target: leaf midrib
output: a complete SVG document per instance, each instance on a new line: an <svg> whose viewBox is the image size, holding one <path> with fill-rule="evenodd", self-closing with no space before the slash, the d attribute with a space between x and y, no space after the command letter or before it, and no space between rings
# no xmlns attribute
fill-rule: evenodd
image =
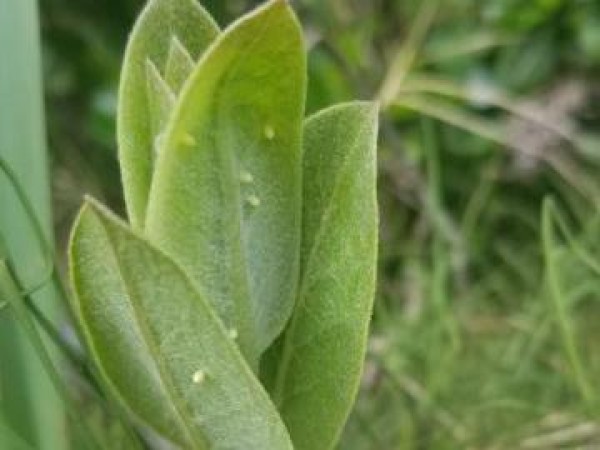
<svg viewBox="0 0 600 450"><path fill-rule="evenodd" d="M177 418L182 428L186 432L188 440L193 443L195 450L203 450L207 448L203 438L193 431L193 427L189 422L185 413L185 406L181 401L177 394L175 389L170 380L170 376L165 363L160 355L151 332L148 330L148 326L135 297L125 281L123 274L121 263L115 250L116 246L116 242L111 233L105 226L99 218L101 226L106 237L110 244L109 249L115 261L117 268L116 274L121 282L128 299L136 326L140 333L146 346L150 356L156 367L159 374L158 381L163 391L171 401L177 414Z"/></svg>
<svg viewBox="0 0 600 450"><path fill-rule="evenodd" d="M91 353L96 361L101 361L100 352L97 347L93 334L87 325L80 302L71 302L79 320L80 325L88 347ZM101 381L110 388L112 392L124 407L127 412L135 416L139 416L146 420L144 416L135 411L131 406L112 379L102 364L98 364L98 371L103 377ZM70 258L71 275L73 284L75 288L77 298L81 295L77 290L77 286L81 285L80 278L80 272L73 269L76 267L74 255L73 253ZM74 230L78 227L82 217L81 211L73 228ZM106 236L106 231L101 223L102 230ZM115 253L111 251L113 258L115 257ZM74 242L73 238L70 239ZM122 279L119 274L119 278Z"/></svg>
<svg viewBox="0 0 600 450"><path fill-rule="evenodd" d="M238 176L236 172L236 165L239 166L239 158L233 148L228 148L230 159L233 164L229 168L231 181L234 185L233 203L235 212L237 229L236 245L239 256L239 263L243 286L240 302L247 302L249 317L246 323L250 328L253 352L256 352L256 361L250 362L254 372L258 370L258 362L261 349L259 344L261 340L259 333L257 331L257 319L255 315L254 301L252 300L253 294L251 289L250 280L249 264L247 264L247 250L243 230L244 226L242 190L239 182L236 183ZM254 38L245 45L243 50L238 51L243 57L237 58L229 73L223 79L223 83L219 85L219 91L223 92L223 86L226 86L236 74L240 67L257 43L264 35L272 23L272 19L263 21ZM222 94L218 94L219 103L216 107L220 111L222 106L221 99ZM216 113L217 121L221 121L221 115ZM240 307L236 304L236 308Z"/></svg>
<svg viewBox="0 0 600 450"><path fill-rule="evenodd" d="M236 267L234 275L234 305L236 317L234 323L247 330L252 340L248 346L253 358L249 361L254 373L258 370L258 355L261 350L259 345L261 340L258 332L254 304L252 297L249 268L246 263L247 259L246 245L242 232L244 223L243 214L242 194L236 171L238 160L235 149L222 145L219 141L220 131L214 139L214 151L220 167L220 173L230 175L219 177L219 187L222 192L230 192L229 204L234 205L231 209L235 229L232 240L230 235L225 231L226 241L235 242L232 246ZM223 88L237 73L239 68L259 41L273 24L275 16L270 12L262 22L251 40L244 43L241 47L234 50L235 54L243 56L237 58L228 71L220 74L215 81L213 94L216 100L208 104L205 111L206 117L211 117L210 111L216 112L214 115L216 123L222 122L221 111L223 103L221 99ZM184 87L173 110L170 124L165 128L170 137L163 145L163 149L175 143L173 136L182 128L176 126L175 118L186 114L187 108L183 100L186 96L186 88ZM208 47L197 63L196 67L204 67L206 62L212 58L219 46L230 34L220 34ZM188 78L185 84L189 85L190 81L198 78L199 71L195 70ZM243 21L249 21L253 17L244 17ZM245 312L244 303L249 307ZM215 125L215 129L219 130L222 128Z"/></svg>

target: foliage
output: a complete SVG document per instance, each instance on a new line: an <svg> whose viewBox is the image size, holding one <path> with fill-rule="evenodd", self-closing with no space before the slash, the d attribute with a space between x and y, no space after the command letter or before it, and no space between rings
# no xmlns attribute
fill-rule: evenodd
<svg viewBox="0 0 600 450"><path fill-rule="evenodd" d="M73 228L70 247L70 267L75 315L94 363L109 392L134 415L183 448L327 449L335 446L358 390L374 291L377 238L377 208L375 190L375 156L378 108L372 103L346 103L327 110L303 122L306 77L304 51L299 27L292 10L285 1L275 0L250 13L219 34L209 17L191 0L151 0L141 15L128 44L121 83L119 117L119 152L131 228L93 201L87 200ZM281 338L266 358L262 387L258 371L260 358L280 334Z"/></svg>

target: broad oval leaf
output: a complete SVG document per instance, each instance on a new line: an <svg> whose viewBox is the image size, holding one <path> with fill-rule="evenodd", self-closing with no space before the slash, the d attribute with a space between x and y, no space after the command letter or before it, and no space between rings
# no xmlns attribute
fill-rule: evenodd
<svg viewBox="0 0 600 450"><path fill-rule="evenodd" d="M150 104L154 101L148 97L147 66L149 60L163 75L170 47L173 38L177 38L194 59L198 58L219 33L218 27L205 10L194 0L150 0L138 19L130 37L125 54L120 84L117 123L119 154L125 197L129 218L134 228L142 229L153 170L154 145L157 135L153 129Z"/></svg>
<svg viewBox="0 0 600 450"><path fill-rule="evenodd" d="M354 401L361 375L375 286L378 218L376 195L376 160L377 108L374 104L357 102L336 106L318 113L306 121L304 135L303 235L301 258L301 276L296 308L284 335L267 355L272 371L266 382L290 432L296 450L326 450L334 447Z"/></svg>
<svg viewBox="0 0 600 450"><path fill-rule="evenodd" d="M152 183L145 232L150 239L185 268L211 301L227 327L237 330L242 351L252 364L256 364L259 355L282 330L293 308L298 270L301 201L301 136L306 80L304 47L299 25L287 1L274 0L238 21L220 35L203 57L186 83L170 119Z"/></svg>
<svg viewBox="0 0 600 450"><path fill-rule="evenodd" d="M286 429L269 398L243 359L233 340L204 298L197 292L188 277L172 260L136 234L97 204L88 202L82 209L74 228L70 248L72 284L75 294L75 307L93 358L114 392L133 412L177 443L191 449L250 449L281 450L292 449Z"/></svg>

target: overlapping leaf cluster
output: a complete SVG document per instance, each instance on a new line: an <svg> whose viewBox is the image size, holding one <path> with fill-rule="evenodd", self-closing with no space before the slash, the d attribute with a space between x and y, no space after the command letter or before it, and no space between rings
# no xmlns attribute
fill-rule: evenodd
<svg viewBox="0 0 600 450"><path fill-rule="evenodd" d="M70 251L74 306L91 355L112 394L132 413L178 446L193 449L328 449L334 447L354 398L360 376L374 287L377 228L375 176L376 107L360 102L334 106L304 121L306 75L304 41L294 13L284 0L274 0L239 20L222 32L195 0L151 0L143 11L130 38L123 69L118 116L119 150L129 225L92 200L86 202L73 229Z"/></svg>

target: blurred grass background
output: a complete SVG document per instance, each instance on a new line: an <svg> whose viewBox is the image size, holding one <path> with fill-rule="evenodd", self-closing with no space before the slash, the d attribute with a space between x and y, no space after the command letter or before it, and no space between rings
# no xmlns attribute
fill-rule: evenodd
<svg viewBox="0 0 600 450"><path fill-rule="evenodd" d="M600 2L593 0L292 0L301 18L310 48L308 112L345 99L379 99L383 109L379 152L381 228L379 286L363 385L339 448L346 450L393 449L600 449L600 261L600 106ZM72 219L84 192L92 193L118 211L123 211L115 144L115 105L120 63L127 36L142 0L40 0L42 47L55 228L61 256ZM125 436L118 424L82 395L86 415L114 449ZM205 0L203 4L223 26L259 2L243 0Z"/></svg>

